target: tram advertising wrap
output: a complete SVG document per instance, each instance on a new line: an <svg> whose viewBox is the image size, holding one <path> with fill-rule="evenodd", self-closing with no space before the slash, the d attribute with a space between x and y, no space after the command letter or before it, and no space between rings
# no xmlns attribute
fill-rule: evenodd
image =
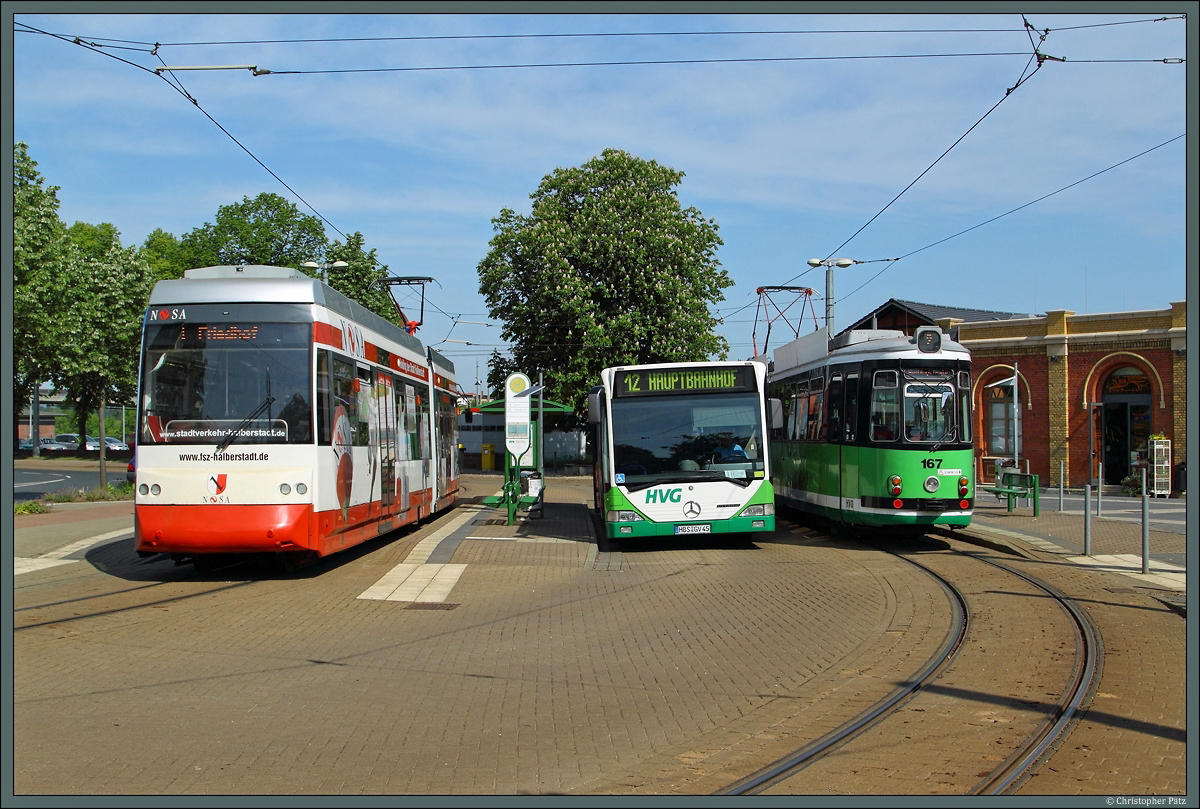
<svg viewBox="0 0 1200 809"><path fill-rule="evenodd" d="M135 514L136 548L142 554L166 553L205 569L229 555L267 555L289 568L304 560L331 554L450 507L459 497L454 370L449 360L397 327L322 283L294 269L262 266L200 268L155 285L144 322L140 369Z"/></svg>

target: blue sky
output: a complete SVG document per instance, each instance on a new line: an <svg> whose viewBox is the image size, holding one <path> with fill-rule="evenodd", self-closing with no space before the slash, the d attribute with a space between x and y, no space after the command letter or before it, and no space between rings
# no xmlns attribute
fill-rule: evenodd
<svg viewBox="0 0 1200 809"><path fill-rule="evenodd" d="M430 276L421 338L455 360L464 390L501 339L478 291L477 271L501 207L528 213L530 192L556 167L578 166L612 146L685 172L678 196L720 226L720 262L736 283L715 308L735 359L764 348L767 324L755 290L761 286L812 286L817 318L824 318L824 271L807 267L808 258L846 257L866 262L835 273L836 326L843 327L892 297L941 305L1036 313L1062 308L1089 313L1165 307L1185 298L1186 74L1190 66L1152 60L1186 58L1186 23L1156 5L1149 14L1026 14L1033 42L1019 14L235 14L15 14L12 44L12 128L58 193L64 222L113 223L125 245L140 244L155 227L181 235L213 219L218 207L271 191L324 218L331 239L359 230L395 276ZM198 108L152 70L164 66L255 65L269 76L240 69L175 72ZM779 347L789 324L776 321L767 348ZM660 34L653 36L553 36L547 34ZM1050 58L1035 71L1033 45ZM816 328L806 304L805 313L801 335ZM32 27L67 39L23 32Z"/></svg>

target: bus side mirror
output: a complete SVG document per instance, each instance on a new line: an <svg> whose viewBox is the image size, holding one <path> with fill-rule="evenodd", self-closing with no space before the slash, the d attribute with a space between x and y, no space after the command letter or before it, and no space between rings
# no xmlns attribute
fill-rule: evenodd
<svg viewBox="0 0 1200 809"><path fill-rule="evenodd" d="M782 401L776 398L772 398L768 400L770 429L777 430L784 428L784 417Z"/></svg>
<svg viewBox="0 0 1200 809"><path fill-rule="evenodd" d="M601 422L602 411L601 398L601 393L598 391L590 391L587 398L588 404L588 424L597 424Z"/></svg>

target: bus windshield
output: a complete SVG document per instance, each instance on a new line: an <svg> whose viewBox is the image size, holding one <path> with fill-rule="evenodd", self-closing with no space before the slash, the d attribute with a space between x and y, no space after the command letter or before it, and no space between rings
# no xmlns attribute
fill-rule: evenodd
<svg viewBox="0 0 1200 809"><path fill-rule="evenodd" d="M175 322L147 325L144 343L138 442L142 444L254 444L309 443L313 442L310 365L311 323L214 323Z"/></svg>
<svg viewBox="0 0 1200 809"><path fill-rule="evenodd" d="M765 476L760 400L756 393L728 393L614 399L610 405L614 452L613 467L616 483L635 489L671 480L730 480L746 485Z"/></svg>

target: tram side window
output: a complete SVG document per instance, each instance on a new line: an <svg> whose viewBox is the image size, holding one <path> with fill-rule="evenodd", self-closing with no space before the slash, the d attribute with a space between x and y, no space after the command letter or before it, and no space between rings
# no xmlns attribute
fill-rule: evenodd
<svg viewBox="0 0 1200 809"><path fill-rule="evenodd" d="M969 372L962 371L958 375L959 400L960 404L959 415L959 440L963 442L970 442L972 438L971 396L970 377Z"/></svg>
<svg viewBox="0 0 1200 809"><path fill-rule="evenodd" d="M842 408L842 378L841 373L831 374L826 395L826 416L825 423L822 427L822 437L832 442L838 442L841 434Z"/></svg>
<svg viewBox="0 0 1200 809"><path fill-rule="evenodd" d="M899 427L898 375L896 371L876 371L873 377L870 417L871 423L871 441L892 441L897 438Z"/></svg>
<svg viewBox="0 0 1200 809"><path fill-rule="evenodd" d="M823 377L813 377L809 382L807 417L805 436L807 440L823 440L822 421L822 408L824 395L823 390Z"/></svg>
<svg viewBox="0 0 1200 809"><path fill-rule="evenodd" d="M332 441L346 448L357 444L356 435L358 428L357 403L358 403L356 391L357 379L355 365L335 356L332 361L332 409L331 419Z"/></svg>
<svg viewBox="0 0 1200 809"><path fill-rule="evenodd" d="M802 440L805 436L808 413L808 401L807 382L801 381L793 398L793 413L789 437L793 440Z"/></svg>
<svg viewBox="0 0 1200 809"><path fill-rule="evenodd" d="M843 426L844 433L843 440L849 444L856 440L858 413L858 397L859 375L855 373L847 373L845 383L845 408Z"/></svg>
<svg viewBox="0 0 1200 809"><path fill-rule="evenodd" d="M373 371L368 368L358 367L357 372L357 386L356 390L358 401L357 416L358 420L354 435L354 445L359 446L377 445L377 439L374 434L377 428L376 410L374 392Z"/></svg>
<svg viewBox="0 0 1200 809"><path fill-rule="evenodd" d="M318 350L316 360L316 383L318 443L323 446L331 446L331 400L332 394L330 374L330 363L329 352L324 350Z"/></svg>

